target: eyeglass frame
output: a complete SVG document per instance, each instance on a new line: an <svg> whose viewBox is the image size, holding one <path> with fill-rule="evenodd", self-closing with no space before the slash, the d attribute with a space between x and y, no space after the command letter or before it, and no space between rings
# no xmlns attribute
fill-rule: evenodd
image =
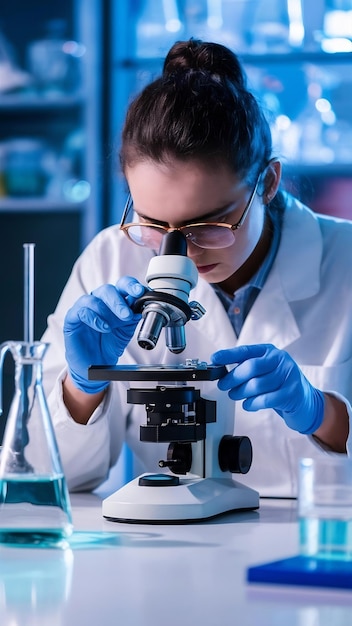
<svg viewBox="0 0 352 626"><path fill-rule="evenodd" d="M133 204L133 200L130 192L129 192L124 209L119 229L122 230L131 242L142 247L142 244L139 244L130 237L128 233L128 228L132 226L145 226L151 228L158 228L166 233L174 231L182 231L187 228L205 226L214 226L223 227L229 229L233 232L241 228L248 214L256 195L260 180L263 172L260 172L257 179L254 187L244 210L238 222L232 225L228 223L220 222L193 222L180 227L167 227L158 224L147 222L139 223L141 222L132 222L125 224L123 223L129 210ZM203 246L199 246L198 244L194 243L198 247L203 248ZM187 241L187 235L185 235L186 239Z"/></svg>

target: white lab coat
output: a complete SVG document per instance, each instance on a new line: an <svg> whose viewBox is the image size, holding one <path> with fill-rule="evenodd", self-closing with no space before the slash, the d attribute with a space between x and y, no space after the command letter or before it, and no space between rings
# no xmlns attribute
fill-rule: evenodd
<svg viewBox="0 0 352 626"><path fill-rule="evenodd" d="M188 322L186 326L187 348L183 355L173 356L166 348L162 336L153 352L138 347L135 334L119 363L165 363L182 362L187 357L209 361L210 355L216 350L244 344L270 343L289 352L314 386L344 398L351 416L352 383L352 223L316 215L294 199L289 199L278 253L266 282L247 317L238 340L223 306L210 285L201 278L189 298L199 301L207 311L201 320ZM95 412L86 426L74 422L62 403L61 382L65 369L62 327L66 310L82 295L105 283L114 283L124 274L135 276L143 283L151 252L130 243L117 226L111 226L97 235L77 261L54 314L48 317L48 328L43 338L50 346L44 362L44 381L68 485L72 489L93 489L105 479L111 466L115 463L125 439L138 457L146 471L158 471L157 460L165 457L167 444L141 443L139 439L139 424L145 422L145 407L140 405L133 408L126 403L127 383L112 383L103 403ZM299 457L329 454L310 437L291 430L273 410L262 410L254 413L244 411L240 402L229 401L226 393L217 391L216 383L201 383L202 395L218 399L218 420L223 420L225 429L229 414L235 413L234 435L249 435L253 448L253 463L248 475L234 477L257 489L264 496L292 497L297 494L296 476Z"/></svg>

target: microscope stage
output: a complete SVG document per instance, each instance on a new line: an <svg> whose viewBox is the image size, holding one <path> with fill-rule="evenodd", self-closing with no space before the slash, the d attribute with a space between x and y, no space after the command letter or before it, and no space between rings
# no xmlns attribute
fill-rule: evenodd
<svg viewBox="0 0 352 626"><path fill-rule="evenodd" d="M206 520L231 511L250 510L259 508L259 495L256 491L229 478L207 478L191 477L179 479L179 484L174 486L165 479L165 486L160 479L160 486L140 486L140 480L156 477L158 479L159 475L152 475L146 474L133 480L104 500L102 506L103 516L109 520L119 522L156 524L169 523L188 523ZM170 476L163 474L159 478Z"/></svg>

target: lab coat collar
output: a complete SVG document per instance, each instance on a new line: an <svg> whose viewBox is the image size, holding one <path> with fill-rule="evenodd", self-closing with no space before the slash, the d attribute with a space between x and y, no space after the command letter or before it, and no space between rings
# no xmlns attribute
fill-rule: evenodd
<svg viewBox="0 0 352 626"><path fill-rule="evenodd" d="M199 300L208 312L204 319L195 323L194 328L206 335L204 341L215 345L216 349L238 345L261 343L274 343L277 347L282 349L300 337L300 330L289 302L301 300L314 296L320 289L320 269L322 254L322 238L317 217L309 210L294 199L289 199L285 214L279 250L265 284L246 319L238 340L234 332L228 316L219 299L214 304L213 289L201 279L198 286L192 296ZM213 323L206 322L209 314L214 319Z"/></svg>
<svg viewBox="0 0 352 626"><path fill-rule="evenodd" d="M320 290L320 270L323 246L321 233L317 217L309 210L293 198L289 198L287 207L284 217L283 227L279 249L275 260L266 282L254 304L251 313L246 319L239 338L239 343L274 343L279 349L283 349L299 338L301 333L293 311L292 303L312 297Z"/></svg>
<svg viewBox="0 0 352 626"><path fill-rule="evenodd" d="M315 295L320 289L320 271L323 248L322 236L317 216L310 210L295 199L288 195L287 206L285 211L280 245L273 269L277 270L279 274L283 292L289 302L305 299Z"/></svg>

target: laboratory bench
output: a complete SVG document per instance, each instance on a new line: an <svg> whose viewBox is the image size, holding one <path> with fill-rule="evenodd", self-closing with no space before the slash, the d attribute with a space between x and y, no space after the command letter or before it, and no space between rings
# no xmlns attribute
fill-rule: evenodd
<svg viewBox="0 0 352 626"><path fill-rule="evenodd" d="M203 523L183 524L132 524L111 522L102 517L100 495L84 493L71 495L74 530L68 549L0 547L0 626L90 626L114 624L142 626L217 626L276 626L341 626L352 622L352 595L350 591L267 584L247 583L246 573L249 566L297 554L298 550L298 528L296 500L261 499L259 510L230 513Z"/></svg>

